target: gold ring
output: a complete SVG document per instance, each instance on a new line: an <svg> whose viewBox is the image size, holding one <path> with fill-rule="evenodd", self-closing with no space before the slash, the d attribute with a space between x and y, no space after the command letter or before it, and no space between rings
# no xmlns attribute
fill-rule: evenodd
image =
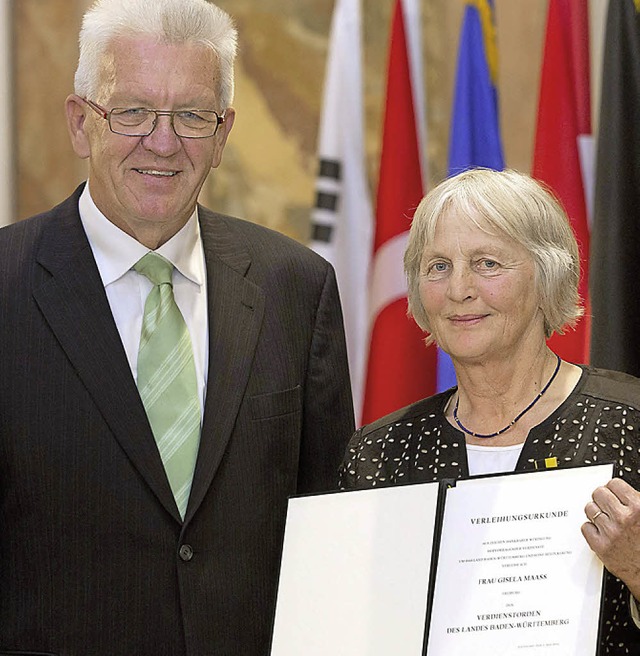
<svg viewBox="0 0 640 656"><path fill-rule="evenodd" d="M605 514L606 514L603 510L599 509L597 513L590 519L591 523L595 523L595 521L600 515Z"/></svg>

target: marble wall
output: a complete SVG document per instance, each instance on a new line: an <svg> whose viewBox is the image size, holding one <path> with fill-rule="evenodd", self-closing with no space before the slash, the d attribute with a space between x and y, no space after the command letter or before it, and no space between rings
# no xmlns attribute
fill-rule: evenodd
<svg viewBox="0 0 640 656"><path fill-rule="evenodd" d="M210 175L201 199L211 207L273 227L305 242L308 238L310 208L314 200L315 152L333 0L219 0L218 4L236 18L241 44L236 73L236 120L221 167ZM77 53L77 34L81 17L90 0L13 0L14 99L16 140L17 219L42 211L63 199L85 177L85 163L77 159L70 147L63 112L64 99L71 91ZM496 0L500 57L500 89L501 117L507 164L526 171L530 170L547 0ZM427 153L429 185L445 175L450 110L459 30L464 0L421 0L428 142ZM363 14L367 164L372 191L377 180L389 31L393 0L362 0Z"/></svg>

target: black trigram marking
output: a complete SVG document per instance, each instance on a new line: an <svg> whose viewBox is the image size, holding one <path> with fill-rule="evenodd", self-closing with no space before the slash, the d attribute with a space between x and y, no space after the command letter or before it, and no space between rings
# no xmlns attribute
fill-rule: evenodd
<svg viewBox="0 0 640 656"><path fill-rule="evenodd" d="M333 230L333 226L314 223L312 226L312 240L317 242L330 243L331 241Z"/></svg>
<svg viewBox="0 0 640 656"><path fill-rule="evenodd" d="M329 210L327 211L335 212L336 210L338 198L337 194L319 191L318 191L316 195L316 200L315 207L318 209Z"/></svg>
<svg viewBox="0 0 640 656"><path fill-rule="evenodd" d="M341 180L341 164L338 160L333 160L321 159L319 165L319 177L323 177L335 180Z"/></svg>
<svg viewBox="0 0 640 656"><path fill-rule="evenodd" d="M337 193L322 190L318 189L314 208L335 214L338 204L339 197ZM321 159L319 163L319 179L327 179L333 182L341 180L341 164L338 160ZM334 229L332 225L324 223L312 223L312 240L317 242L330 243ZM331 187L336 186L333 183Z"/></svg>

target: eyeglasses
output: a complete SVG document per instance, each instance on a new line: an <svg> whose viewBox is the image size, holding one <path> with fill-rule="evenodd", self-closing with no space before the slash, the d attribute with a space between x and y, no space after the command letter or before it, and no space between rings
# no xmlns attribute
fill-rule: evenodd
<svg viewBox="0 0 640 656"><path fill-rule="evenodd" d="M155 129L159 116L165 115L170 117L172 128L177 136L185 138L205 138L214 136L220 124L224 123L225 117L212 110L191 109L187 110L155 110L143 108L115 108L107 110L89 99L81 98L85 103L104 119L108 121L110 130L114 133L126 136L139 137L149 136Z"/></svg>

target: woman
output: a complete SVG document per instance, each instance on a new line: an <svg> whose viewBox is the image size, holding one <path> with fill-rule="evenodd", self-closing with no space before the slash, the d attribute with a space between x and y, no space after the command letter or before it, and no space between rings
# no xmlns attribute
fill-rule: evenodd
<svg viewBox="0 0 640 656"><path fill-rule="evenodd" d="M563 361L548 348L546 338L572 324L583 314L578 294L579 258L577 243L562 209L555 199L534 180L517 172L473 169L443 182L424 198L415 212L404 260L409 287L409 311L427 335L426 344L435 343L451 356L459 386L413 404L358 430L351 440L341 471L341 487L354 488L465 477L485 473L532 470L546 458L556 458L559 465L615 461L617 478L595 492L585 509L589 521L583 527L583 534L611 574L607 574L605 589L605 617L601 640L602 654L640 654L640 631L631 619L635 599L640 598L640 493L640 380L624 374L582 367Z"/></svg>

